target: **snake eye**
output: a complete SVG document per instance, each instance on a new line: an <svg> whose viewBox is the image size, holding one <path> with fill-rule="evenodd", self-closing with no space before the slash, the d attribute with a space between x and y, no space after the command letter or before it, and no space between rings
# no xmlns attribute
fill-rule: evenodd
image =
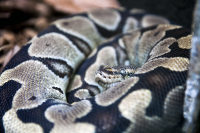
<svg viewBox="0 0 200 133"><path fill-rule="evenodd" d="M123 76L126 72L123 68L120 72Z"/></svg>

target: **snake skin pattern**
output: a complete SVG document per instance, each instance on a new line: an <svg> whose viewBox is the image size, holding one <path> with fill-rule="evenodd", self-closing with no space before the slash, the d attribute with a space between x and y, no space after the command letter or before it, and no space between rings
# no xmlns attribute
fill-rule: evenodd
<svg viewBox="0 0 200 133"><path fill-rule="evenodd" d="M169 21L161 17L145 13L142 10L108 9L96 10L57 20L27 43L10 61L4 69L0 77L0 132L25 133L30 132L43 133L95 133L154 133L181 132L183 123L183 114L184 94L190 55L191 41L191 36L190 31L180 26L169 24ZM119 69L121 73L113 72ZM125 72L128 76L124 76Z"/></svg>

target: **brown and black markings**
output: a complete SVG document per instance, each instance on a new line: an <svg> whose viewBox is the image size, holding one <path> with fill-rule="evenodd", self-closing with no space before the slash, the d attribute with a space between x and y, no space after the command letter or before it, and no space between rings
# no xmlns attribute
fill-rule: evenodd
<svg viewBox="0 0 200 133"><path fill-rule="evenodd" d="M107 46L100 48L88 58L95 60L89 65L95 65L95 69L86 65L84 69L83 75L77 75L74 82L70 81L76 70L92 51L97 46L106 38L122 32L126 32L129 28L142 27L163 23L169 23L167 20L160 17L150 16L142 12L110 9L102 11L94 11L58 20L51 24L47 29L40 33L25 45L11 60L5 68L0 77L0 106L1 110L0 115L0 132L82 132L83 130L88 133L97 132L140 132L144 133L149 131L156 132L161 132L168 128L172 128L180 122L170 118L174 117L179 119L183 113L180 107L182 107L184 87L187 75L187 68L189 61L189 53L191 38L188 31L178 26L168 25L161 25L135 31L138 32L134 40L143 44L136 46L139 52L136 58L142 62L136 67L140 67L130 78L106 90L102 88L88 77L95 73L87 70L94 70L102 63L98 60L103 60L113 65L126 62L128 58L132 65L133 60L131 55L120 57L118 53L129 53L121 37L125 35L115 38L114 46ZM149 54L156 44L170 37L176 38L175 42L167 46L171 51L163 52L156 56L158 50L155 49L152 54ZM69 83L73 83L71 91L76 90L78 91L72 95L79 98L80 101L73 102L72 104L67 103L66 92ZM173 60L175 67L165 63L158 65L158 60ZM85 83L89 82L88 86L92 87L93 93L91 96L88 88L80 88ZM107 61L103 58L104 52L111 57ZM178 95L180 99L176 102L172 102ZM146 47L148 41L152 44ZM172 115L173 110L179 110ZM116 45L120 46L115 52ZM109 50L113 55L109 55ZM153 36L155 38L146 38ZM147 69L152 66L153 69ZM139 55L142 53L146 55ZM112 15L111 18L108 14Z"/></svg>

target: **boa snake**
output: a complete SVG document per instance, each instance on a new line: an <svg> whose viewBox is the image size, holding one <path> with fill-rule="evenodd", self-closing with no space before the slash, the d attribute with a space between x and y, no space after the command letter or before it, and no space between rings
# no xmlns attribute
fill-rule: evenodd
<svg viewBox="0 0 200 133"><path fill-rule="evenodd" d="M191 36L190 31L180 26L170 25L168 20L154 15L147 14L139 10L124 10L107 9L103 10L97 10L57 20L31 40L12 58L3 71L0 77L0 132L41 132L94 133L92 132L105 133L129 132L138 133L152 133L181 132L183 121L183 107L185 86L189 61L191 44Z"/></svg>

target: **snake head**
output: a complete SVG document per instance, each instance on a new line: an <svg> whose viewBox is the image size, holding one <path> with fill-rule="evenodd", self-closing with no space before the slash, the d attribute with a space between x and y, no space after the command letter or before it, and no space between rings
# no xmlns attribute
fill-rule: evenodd
<svg viewBox="0 0 200 133"><path fill-rule="evenodd" d="M96 70L95 77L95 81L101 86L105 88L106 88L106 89L111 87L128 78L135 73L136 69L135 67L131 66L121 66L111 67L107 65L101 65L97 71Z"/></svg>

